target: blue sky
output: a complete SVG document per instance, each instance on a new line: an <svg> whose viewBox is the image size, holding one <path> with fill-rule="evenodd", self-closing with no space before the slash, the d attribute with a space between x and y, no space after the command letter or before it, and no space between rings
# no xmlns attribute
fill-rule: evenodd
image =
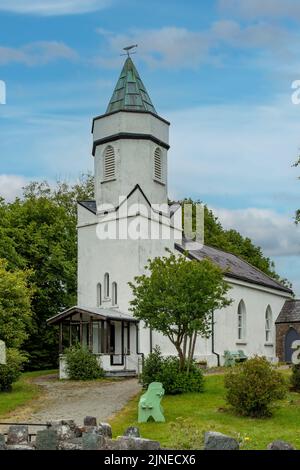
<svg viewBox="0 0 300 470"><path fill-rule="evenodd" d="M138 52L133 58L158 112L171 122L171 149L169 153L169 193L174 198L189 196L202 200L215 210L225 227L235 227L263 247L265 253L275 260L278 272L293 282L296 292L300 295L299 229L293 223L293 213L300 205L300 183L297 179L297 170L291 167L300 146L300 105L292 104L291 97L293 80L300 80L299 38L300 0L209 0L165 1L109 0L0 0L0 79L5 81L7 88L7 105L0 105L0 193L9 199L20 193L21 186L31 179L76 179L81 172L92 168L90 127L92 117L104 113L124 59L120 55L123 46L139 43Z"/></svg>

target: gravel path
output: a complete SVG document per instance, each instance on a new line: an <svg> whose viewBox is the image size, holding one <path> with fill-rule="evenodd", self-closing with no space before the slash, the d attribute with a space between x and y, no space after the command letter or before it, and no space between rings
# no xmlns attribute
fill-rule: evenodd
<svg viewBox="0 0 300 470"><path fill-rule="evenodd" d="M14 420L19 422L44 423L48 421L64 419L73 419L77 424L81 425L85 416L93 416L97 417L98 422L106 420L113 414L121 409L133 397L141 391L141 387L138 383L137 379L117 379L109 381L89 382L59 381L56 376L48 376L33 378L33 382L45 389L41 397L34 403L32 408L28 408L12 415L8 421L12 422Z"/></svg>

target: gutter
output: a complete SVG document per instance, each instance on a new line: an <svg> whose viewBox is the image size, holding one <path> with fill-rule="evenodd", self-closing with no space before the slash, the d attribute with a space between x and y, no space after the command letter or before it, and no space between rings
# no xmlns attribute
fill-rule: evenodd
<svg viewBox="0 0 300 470"><path fill-rule="evenodd" d="M217 365L219 368L220 364L220 354L217 353L214 348L215 348L215 344L214 342L215 338L214 331L214 310L212 313L212 336L211 334L212 342L212 354L214 354L217 358Z"/></svg>

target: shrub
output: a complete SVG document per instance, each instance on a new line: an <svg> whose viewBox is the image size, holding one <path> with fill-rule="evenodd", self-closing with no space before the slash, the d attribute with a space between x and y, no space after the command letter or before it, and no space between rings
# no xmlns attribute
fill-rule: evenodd
<svg viewBox="0 0 300 470"><path fill-rule="evenodd" d="M188 373L186 369L181 371L180 370L179 358L174 356L162 357L159 347L156 347L152 353L146 358L143 369L142 376L143 384L148 386L151 382L157 381L162 383L166 394L178 394L192 392L202 392L204 383L202 371L193 363L191 365Z"/></svg>
<svg viewBox="0 0 300 470"><path fill-rule="evenodd" d="M291 381L291 385L293 390L299 392L300 390L300 364L294 364L292 368L292 373L290 381Z"/></svg>
<svg viewBox="0 0 300 470"><path fill-rule="evenodd" d="M27 360L26 356L21 353L17 350L13 348L8 348L6 354L6 364L0 364L0 391L4 392L11 391L12 385L19 377L21 373L23 363Z"/></svg>
<svg viewBox="0 0 300 470"><path fill-rule="evenodd" d="M287 388L284 378L279 372L275 370L266 358L257 356L247 361L233 367L225 374L225 387L227 391L226 398L228 402L238 414L253 417L264 417L271 416L272 412L272 408L277 400L284 398Z"/></svg>
<svg viewBox="0 0 300 470"><path fill-rule="evenodd" d="M88 349L79 345L68 348L65 352L66 362L66 370L68 375L71 380L90 380L100 378L104 376L104 372L97 360L96 356L91 353Z"/></svg>

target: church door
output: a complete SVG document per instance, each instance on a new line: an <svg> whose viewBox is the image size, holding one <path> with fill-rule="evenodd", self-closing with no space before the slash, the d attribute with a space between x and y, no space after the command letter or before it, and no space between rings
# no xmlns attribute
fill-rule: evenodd
<svg viewBox="0 0 300 470"><path fill-rule="evenodd" d="M285 361L290 363L293 352L292 348L291 347L292 343L296 340L300 340L300 336L298 332L293 328L290 328L287 333L285 337Z"/></svg>

